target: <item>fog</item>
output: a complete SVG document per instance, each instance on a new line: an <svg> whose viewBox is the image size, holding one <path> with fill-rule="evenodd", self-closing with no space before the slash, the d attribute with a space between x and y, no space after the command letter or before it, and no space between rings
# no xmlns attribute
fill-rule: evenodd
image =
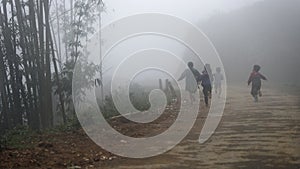
<svg viewBox="0 0 300 169"><path fill-rule="evenodd" d="M268 77L270 84L280 84L299 85L300 82L298 72L299 72L300 56L300 9L300 0L291 0L287 1L277 0L267 0L262 2L258 2L250 6L222 15L217 15L204 22L200 22L198 25L208 36L212 41L219 53L225 66L226 71L229 82L245 82L253 64L259 64L263 67L261 71Z"/></svg>
<svg viewBox="0 0 300 169"><path fill-rule="evenodd" d="M245 6L248 6L254 3L263 0L212 0L214 1L208 0L190 0L186 1L174 0L163 0L165 1L157 0L146 1L134 0L121 1L119 0L104 0L106 8L106 12L103 16L103 23L106 24L110 22L119 18L139 13L162 13L176 16L187 20L193 23L197 23L201 20L205 20L214 15L220 13L227 13L231 11L239 9Z"/></svg>
<svg viewBox="0 0 300 169"><path fill-rule="evenodd" d="M151 12L172 15L183 19L195 25L204 32L215 47L224 65L224 70L229 84L241 84L245 85L253 65L258 64L262 66L261 72L268 78L269 84L278 84L299 85L300 81L297 74L299 70L298 66L300 63L300 24L299 20L300 16L300 0L291 0L287 1L277 0L234 0L206 1L190 0L192 1L160 1L156 0L149 2L136 0L124 1L104 1L106 8L106 13L103 14L103 23L104 27L115 20L134 14ZM198 57L181 44L169 38L152 35L145 35L137 37L130 38L114 47L114 48L103 60L104 82L105 86L110 86L111 78L113 74L123 60L127 57L138 51L149 49L162 49L171 53L181 58L186 62L191 61L195 62L195 66L201 73L204 63ZM136 77L126 77L126 75L122 78L129 78L137 83L141 81L144 86L158 85L158 78L176 80L182 71L175 62L171 62L164 59L163 53L157 62L163 63L172 73L160 72L157 70L153 70L146 72L137 72ZM91 51L91 57L98 57L98 51ZM153 58L148 55L143 62L151 62ZM109 41L109 35L103 37L104 45ZM128 71L133 66L140 63L134 63L128 66ZM211 62L213 71L216 67ZM189 32L185 32L188 36Z"/></svg>

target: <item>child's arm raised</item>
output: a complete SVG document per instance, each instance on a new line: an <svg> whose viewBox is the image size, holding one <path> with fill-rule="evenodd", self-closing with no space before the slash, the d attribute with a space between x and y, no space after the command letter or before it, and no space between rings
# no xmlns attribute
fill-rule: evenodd
<svg viewBox="0 0 300 169"><path fill-rule="evenodd" d="M186 71L184 71L178 79L178 81L180 81L185 78L186 75Z"/></svg>
<svg viewBox="0 0 300 169"><path fill-rule="evenodd" d="M266 80L268 79L264 76L265 75L260 74L261 79Z"/></svg>

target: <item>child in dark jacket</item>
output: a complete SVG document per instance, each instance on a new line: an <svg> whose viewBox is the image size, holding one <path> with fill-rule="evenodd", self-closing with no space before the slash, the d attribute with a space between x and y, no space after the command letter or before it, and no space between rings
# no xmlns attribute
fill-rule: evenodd
<svg viewBox="0 0 300 169"><path fill-rule="evenodd" d="M213 76L210 75L211 71L210 66L209 64L206 64L204 68L204 72L203 70L202 74L199 79L198 82L201 82L201 86L203 87L203 91L205 103L205 104L208 108L208 99L211 93L212 89L211 82L213 80L209 79Z"/></svg>
<svg viewBox="0 0 300 169"><path fill-rule="evenodd" d="M252 73L251 73L249 78L248 80L248 84L249 86L252 82L251 94L253 97L255 102L258 102L258 96L262 97L261 88L261 79L266 80L268 79L263 75L260 73L259 72L261 68L259 65L254 65Z"/></svg>

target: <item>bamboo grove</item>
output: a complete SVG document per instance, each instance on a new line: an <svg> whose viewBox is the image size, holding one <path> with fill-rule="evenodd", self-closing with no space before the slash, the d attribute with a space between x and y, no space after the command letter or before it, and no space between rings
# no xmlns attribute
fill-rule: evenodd
<svg viewBox="0 0 300 169"><path fill-rule="evenodd" d="M67 69L68 64L74 65L76 59L80 54L81 42L84 31L80 31L85 23L80 20L81 26L76 23L76 10L70 14L74 21L68 25L74 24L78 25L74 35L69 41L64 41L65 50L62 52L61 35L66 39L68 31L66 27L60 33L60 24L54 32L51 22L51 13L50 8L51 4L51 0L2 0L0 6L0 124L1 130L10 129L16 126L28 126L32 129L45 129L53 127L53 115L56 109L53 105L53 92L54 85L57 100L64 124L67 119L65 104L67 98L71 93L64 90L70 90L70 85L71 81L64 82L63 70ZM62 61L62 54L65 53L65 61ZM53 34L58 34L59 40L54 39L58 37ZM56 8L56 17L58 12L59 8ZM83 18L83 16L78 16L77 18ZM84 36L88 36L86 32ZM69 69L73 68L71 65ZM85 15L81 13L77 14Z"/></svg>

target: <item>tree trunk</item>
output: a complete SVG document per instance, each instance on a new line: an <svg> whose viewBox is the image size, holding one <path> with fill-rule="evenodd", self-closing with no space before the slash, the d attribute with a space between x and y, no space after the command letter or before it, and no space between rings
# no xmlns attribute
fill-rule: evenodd
<svg viewBox="0 0 300 169"><path fill-rule="evenodd" d="M23 124L23 120L24 110L29 107L27 107L27 101L24 105L25 109L23 107L22 109L22 104L21 100L23 84L22 86L22 77L19 66L21 64L20 61L20 57L17 53L17 41L16 37L17 33L15 21L15 14L16 13L12 12L11 17L11 21L12 29L11 33L12 37L12 44L14 57L13 59L13 63L15 76L15 80L14 97L15 106L17 111L15 112L14 113L14 118L17 125L21 125ZM12 0L10 0L11 11L14 11L14 8Z"/></svg>
<svg viewBox="0 0 300 169"><path fill-rule="evenodd" d="M67 17L66 19L66 4L65 0L63 0L64 11L62 12L64 12L63 16L64 18L63 22L65 23L63 23L64 27L63 25L64 29L64 35L66 39L67 35L67 30L66 25L67 27L66 21ZM66 45L64 45L65 49L65 61L67 64L68 58L68 48L66 40L65 40L64 44Z"/></svg>
<svg viewBox="0 0 300 169"><path fill-rule="evenodd" d="M20 109L19 98L19 92L16 83L16 73L14 68L14 64L13 62L15 58L16 60L16 56L14 52L14 48L12 43L13 41L11 37L11 31L8 22L8 15L6 5L7 7L7 1L5 0L3 2L4 22L1 23L3 28L4 45L5 45L7 60L8 58L8 63L10 82L11 85L7 85L7 90L8 94L12 100L10 100L10 104L11 104L10 108L12 108L12 114L10 119L13 126L21 125L22 121L18 118L18 114L21 108Z"/></svg>
<svg viewBox="0 0 300 169"><path fill-rule="evenodd" d="M8 116L9 111L8 104L7 91L6 93L5 83L7 83L7 77L5 69L4 56L2 49L2 45L0 40L0 90L2 110L1 115L3 116L3 120L1 117L0 122L3 121L3 127L4 129L8 129L10 127L8 121L9 121ZM0 15L1 13L1 8L0 10ZM0 20L1 22L1 18Z"/></svg>
<svg viewBox="0 0 300 169"><path fill-rule="evenodd" d="M30 62L30 54L34 53L29 51L33 50L30 48L28 43L26 39L26 26L24 23L24 17L22 12L22 8L21 4L19 0L15 0L17 18L20 35L20 44L23 56L22 65L23 63L24 69L24 75L26 80L25 82L27 90L27 96L24 88L22 84L22 94L23 102L26 108L26 116L28 120L28 124L32 129L36 129L38 128L34 128L32 121L32 116L34 113L32 112L35 112L33 104L32 89L32 82L30 78L30 74L28 62ZM20 81L20 85L24 82Z"/></svg>
<svg viewBox="0 0 300 169"><path fill-rule="evenodd" d="M46 33L46 40L45 61L45 70L46 74L45 81L45 107L46 109L44 113L43 112L45 119L42 117L42 121L44 125L44 128L48 128L53 126L53 120L52 101L52 93L51 76L51 72L50 53L50 49L51 33L49 21L49 0L44 0L45 19Z"/></svg>
<svg viewBox="0 0 300 169"><path fill-rule="evenodd" d="M52 55L52 60L54 67L55 73L56 79L57 77L56 81L58 89L58 93L60 102L61 110L62 115L64 124L66 124L67 120L65 110L64 101L63 94L61 88L60 77L58 71L57 65L55 57L55 53L53 45L53 41L52 36L50 36L51 40L50 45L51 43Z"/></svg>
<svg viewBox="0 0 300 169"><path fill-rule="evenodd" d="M58 50L57 48L58 52L56 53L58 53L57 57L59 61L59 65L61 71L62 69L62 64L61 66L62 60L61 55L62 57L61 46L61 41L60 26L60 20L58 12L58 2L59 1L55 0L56 6L56 10L55 8L56 13L57 27L58 44ZM54 34L53 35L54 37Z"/></svg>
<svg viewBox="0 0 300 169"><path fill-rule="evenodd" d="M36 86L33 86L33 92L34 102L36 113L32 116L32 120L34 128L40 128L40 118L42 107L42 101L40 100L42 97L42 91L40 82L43 81L43 74L41 71L40 56L40 52L39 39L37 35L38 35L37 26L35 14L35 4L33 0L29 0L29 16L30 20L31 40L31 46L33 49L33 58L32 69L33 77L32 75L33 80L33 84Z"/></svg>

